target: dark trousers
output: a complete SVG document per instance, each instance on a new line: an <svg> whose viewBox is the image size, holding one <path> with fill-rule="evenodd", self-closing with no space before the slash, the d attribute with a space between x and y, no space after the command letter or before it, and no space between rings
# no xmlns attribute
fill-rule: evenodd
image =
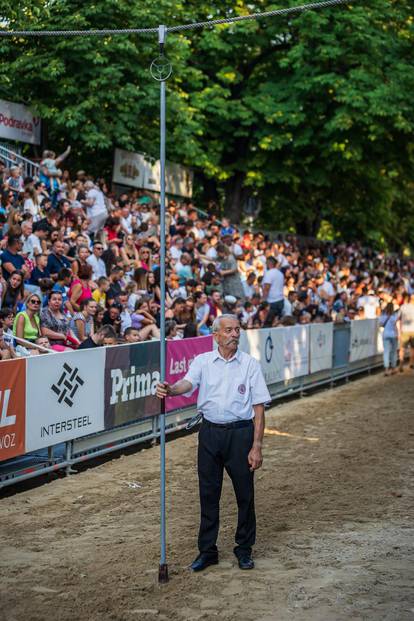
<svg viewBox="0 0 414 621"><path fill-rule="evenodd" d="M254 503L254 477L249 468L247 458L253 443L254 429L253 422L248 426L236 428L210 426L208 422L204 420L199 433L198 456L198 469L201 517L198 544L200 552L217 556L217 539L219 527L219 506L222 487L224 468L231 478L237 501L238 509L238 522L235 538L236 546L233 551L238 555L245 553L251 553L251 548L255 542L256 526Z"/></svg>
<svg viewBox="0 0 414 621"><path fill-rule="evenodd" d="M265 326L271 326L274 318L276 317L280 319L282 315L284 306L284 300L281 300L276 302L270 303L270 306L268 314L265 321Z"/></svg>

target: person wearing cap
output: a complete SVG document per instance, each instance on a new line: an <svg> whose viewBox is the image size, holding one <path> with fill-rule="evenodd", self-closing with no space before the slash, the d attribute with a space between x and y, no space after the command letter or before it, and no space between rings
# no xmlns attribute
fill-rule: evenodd
<svg viewBox="0 0 414 621"><path fill-rule="evenodd" d="M202 422L199 434L198 451L198 470L201 516L198 540L199 554L191 565L192 570L197 572L218 563L217 539L219 528L219 507L224 469L228 474L232 482L238 506L238 518L234 552L238 561L239 568L244 570L253 569L252 548L255 542L256 530L256 520L254 504L254 473L262 464L262 444L264 432L264 405L271 399L258 361L239 349L240 323L235 315L223 314L213 322L212 330L218 348L195 357L183 379L172 385L166 382L157 384L157 397L163 398L192 392L199 388L197 407L202 414Z"/></svg>

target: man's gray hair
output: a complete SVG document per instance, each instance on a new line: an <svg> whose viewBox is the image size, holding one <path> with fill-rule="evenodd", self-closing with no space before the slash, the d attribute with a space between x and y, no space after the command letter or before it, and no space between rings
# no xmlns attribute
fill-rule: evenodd
<svg viewBox="0 0 414 621"><path fill-rule="evenodd" d="M222 314L214 319L212 326L212 330L213 334L218 332L220 328L220 324L221 320L225 319L229 319L234 320L240 323L240 321L237 315L231 314Z"/></svg>

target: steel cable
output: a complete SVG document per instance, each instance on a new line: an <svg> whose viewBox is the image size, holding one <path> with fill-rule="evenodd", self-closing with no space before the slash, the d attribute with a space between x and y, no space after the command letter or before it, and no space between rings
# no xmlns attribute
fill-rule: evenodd
<svg viewBox="0 0 414 621"><path fill-rule="evenodd" d="M337 5L346 4L351 0L325 0L321 2L314 2L294 7L290 7L229 18L218 19L201 22L185 24L175 26L167 27L167 32L172 33L207 27L213 27L219 25L236 23L244 21L261 19L281 15L286 15L324 8ZM125 35L133 34L144 35L158 33L158 27L151 28L106 29L100 30L19 30L13 31L0 29L0 37L70 37L79 36L83 37L98 36Z"/></svg>

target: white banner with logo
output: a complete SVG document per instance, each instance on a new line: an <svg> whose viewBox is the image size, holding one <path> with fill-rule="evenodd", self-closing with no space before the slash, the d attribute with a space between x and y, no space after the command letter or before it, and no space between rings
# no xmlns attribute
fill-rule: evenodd
<svg viewBox="0 0 414 621"><path fill-rule="evenodd" d="M278 382L283 381L283 328L271 328L260 330L249 330L242 333L240 345L241 349L255 358L260 362L264 377L267 384L272 384Z"/></svg>
<svg viewBox="0 0 414 621"><path fill-rule="evenodd" d="M309 374L309 325L297 325L283 328L283 339L284 343L283 347L284 359L284 379L287 380Z"/></svg>
<svg viewBox="0 0 414 621"><path fill-rule="evenodd" d="M0 137L11 140L35 144L40 144L41 140L41 122L40 117L35 115L31 109L24 105L2 100L0 100Z"/></svg>
<svg viewBox="0 0 414 621"><path fill-rule="evenodd" d="M320 324L318 323L310 325L310 373L315 373L319 371L332 368L333 358L333 322Z"/></svg>
<svg viewBox="0 0 414 621"><path fill-rule="evenodd" d="M350 349L350 362L353 362L374 356L377 351L377 319L365 319L363 320L355 320L351 322Z"/></svg>
<svg viewBox="0 0 414 621"><path fill-rule="evenodd" d="M115 149L113 175L113 182L117 184L160 192L160 164L159 160L152 160L147 158L142 154L130 152L118 148ZM167 193L190 198L193 190L193 173L190 169L175 163L166 162L166 189Z"/></svg>
<svg viewBox="0 0 414 621"><path fill-rule="evenodd" d="M26 451L32 451L100 431L104 429L104 390L105 348L99 348L95 350L85 350L77 352L36 356L27 360L26 398Z"/></svg>

